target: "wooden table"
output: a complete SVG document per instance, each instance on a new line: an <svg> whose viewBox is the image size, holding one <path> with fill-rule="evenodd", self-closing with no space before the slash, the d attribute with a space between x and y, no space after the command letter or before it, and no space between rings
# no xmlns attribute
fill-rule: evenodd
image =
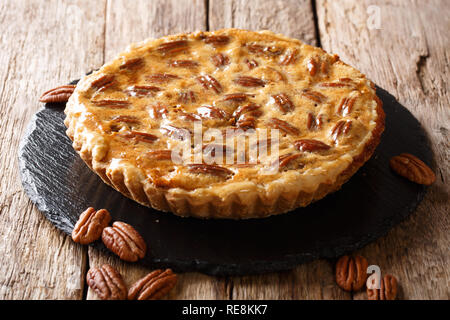
<svg viewBox="0 0 450 320"><path fill-rule="evenodd" d="M449 207L449 144L450 105L448 89L450 35L450 6L447 0L422 1L392 0L345 1L337 0L232 0L197 0L193 1L159 0L74 0L60 1L22 0L1 0L0 5L0 173L0 299L96 299L85 283L87 268L108 262L119 269L128 284L150 271L132 264L126 264L113 257L74 243L49 223L31 203L23 191L18 172L17 153L19 142L31 117L42 106L36 101L43 91L77 78L108 61L132 42L179 32L235 27L255 30L268 29L298 38L310 44L322 46L327 51L339 54L342 60L358 68L376 83L390 92L419 119L425 128L434 150L437 180L413 215L382 238L359 251L370 263L380 265L382 272L394 274L401 284L400 299L449 299L450 270ZM180 275L178 284L168 298L175 299L365 299L365 293L349 294L339 289L334 282L333 261L320 260L300 266L288 272L242 277L213 277L195 273Z"/></svg>

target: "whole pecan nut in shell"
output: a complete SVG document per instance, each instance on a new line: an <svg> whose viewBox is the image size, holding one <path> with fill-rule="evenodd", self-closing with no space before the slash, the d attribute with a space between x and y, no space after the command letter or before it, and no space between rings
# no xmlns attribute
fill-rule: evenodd
<svg viewBox="0 0 450 320"><path fill-rule="evenodd" d="M106 264L99 268L93 268L88 271L86 280L89 287L103 300L125 300L127 296L127 289L125 284L119 272L109 265Z"/></svg>
<svg viewBox="0 0 450 320"><path fill-rule="evenodd" d="M339 286L343 289L347 291L357 291L361 289L364 285L366 281L367 277L367 271L368 263L366 259L361 256L357 255L353 257L349 256L343 256L337 261L336 266L336 281Z"/></svg>
<svg viewBox="0 0 450 320"><path fill-rule="evenodd" d="M416 183L426 185L430 185L434 182L436 178L434 172L422 161L413 155L406 153L401 154L390 159L390 166L393 171L402 176Z"/></svg>
<svg viewBox="0 0 450 320"><path fill-rule="evenodd" d="M111 220L110 213L106 209L102 209L97 211L94 208L90 207L83 212L80 216L72 232L72 237L73 241L82 244L88 244L97 240L101 237L103 229L108 226Z"/></svg>
<svg viewBox="0 0 450 320"><path fill-rule="evenodd" d="M123 222L115 221L111 227L103 228L102 240L106 247L114 253L119 256L119 258L125 261L134 262L144 257L147 249L146 243L139 233L130 225Z"/></svg>
<svg viewBox="0 0 450 320"><path fill-rule="evenodd" d="M156 270L152 272L132 285L128 292L128 300L155 300L160 299L168 293L176 284L177 280L177 276L173 273L171 269L163 270Z"/></svg>
<svg viewBox="0 0 450 320"><path fill-rule="evenodd" d="M379 289L371 289L367 288L367 296L369 300L395 300L395 299L397 295L398 285L397 280L394 276L390 275L385 275L381 280L381 288Z"/></svg>

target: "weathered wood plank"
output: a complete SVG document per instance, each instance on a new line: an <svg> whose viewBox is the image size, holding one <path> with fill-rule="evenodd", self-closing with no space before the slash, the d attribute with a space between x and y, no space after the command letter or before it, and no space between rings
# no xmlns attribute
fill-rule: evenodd
<svg viewBox="0 0 450 320"><path fill-rule="evenodd" d="M332 264L324 260L319 260L307 264L301 265L291 271L243 277L235 277L231 278L233 286L232 295L232 299L272 299L276 300L307 299L315 300L320 299L327 299L331 300L340 299L350 299L350 294L341 290L335 285L334 278L334 272Z"/></svg>
<svg viewBox="0 0 450 320"><path fill-rule="evenodd" d="M2 32L0 44L0 134L0 233L0 265L2 269L0 276L0 299L81 299L83 294L84 276L87 257L87 250L73 243L46 220L34 207L23 192L18 172L17 153L19 142L32 115L40 106L38 99L41 93L50 88L78 77L86 70L102 62L102 54L98 49L102 47L104 2L83 0L70 2L29 0L9 0L0 2L0 28Z"/></svg>
<svg viewBox="0 0 450 320"><path fill-rule="evenodd" d="M126 48L130 43L140 41L150 37L158 37L170 34L199 30L205 30L206 24L206 9L205 2L200 0L194 1L166 1L162 0L154 1L141 0L141 1L114 0L108 2L107 8L105 54L107 60L111 59ZM223 299L227 297L224 280L195 273L179 274L179 281L176 287L166 299ZM130 285L134 282L152 270L133 264L125 264L114 257L110 257L93 249L89 249L89 262L91 267L108 263L115 267L121 272L126 283ZM95 294L89 289L87 299L96 299Z"/></svg>
<svg viewBox="0 0 450 320"><path fill-rule="evenodd" d="M125 49L129 44L151 38L159 37L171 34L190 32L200 30L205 30L206 26L206 10L205 1L201 0L185 1L179 1L175 0L165 1L161 0L151 1L142 0L138 1L115 1L108 0L105 38L105 54L106 60L114 58L120 51Z"/></svg>
<svg viewBox="0 0 450 320"><path fill-rule="evenodd" d="M317 44L314 23L314 16L312 8L312 2L307 0L297 1L235 0L231 1L211 0L209 7L209 26L211 30L231 27L255 30L267 29L277 33L282 33L288 36L294 37L313 45ZM318 299L322 298L331 299L342 298L340 299L350 298L349 294L343 292L333 286L332 266L327 262L322 260L300 266L292 271L245 277L234 277L230 278L231 298L236 299Z"/></svg>
<svg viewBox="0 0 450 320"><path fill-rule="evenodd" d="M21 189L17 166L17 147L25 127L39 104L30 104L46 89L83 75L85 71L99 67L104 61L112 58L131 42L173 33L206 28L205 1L94 1L83 0L45 2L34 0L0 1L0 24L2 32L0 47L0 64L7 67L0 70L0 170L3 174L0 178L0 262L3 271L0 277L0 299L82 299L87 260L85 248L72 243L68 237L60 233L35 210ZM383 238L360 251L373 264L379 265L383 271L396 275L401 283L400 297L411 299L448 299L449 266L449 185L449 146L448 127L450 115L446 77L449 73L448 55L449 39L449 8L444 1L337 1L317 0L320 36L324 49L339 54L343 60L359 68L378 84L393 93L423 124L433 145L438 180L414 215ZM181 275L179 283L168 298L179 299L263 299L349 299L350 295L340 290L334 283L332 262L322 260L300 266L291 272L227 279L210 277L195 273ZM316 44L311 1L224 1L209 0L209 29L232 27L252 29L269 29ZM96 266L107 262L117 267L129 284L150 271L89 249L89 266ZM367 25L369 5L377 5L381 11L381 30L368 30ZM365 298L365 293L357 293L355 299ZM88 299L95 298L89 290Z"/></svg>
<svg viewBox="0 0 450 320"><path fill-rule="evenodd" d="M360 253L367 257L370 264L378 264L383 272L395 275L401 284L400 298L409 299L449 299L448 284L450 280L449 230L450 224L449 211L449 160L450 156L449 123L450 116L448 86L449 63L448 52L450 37L448 31L450 27L450 8L445 0L423 1L390 1L386 0L368 1L335 1L321 0L317 2L319 27L322 45L325 50L339 54L342 60L360 69L377 84L390 92L406 107L411 111L422 124L427 132L435 155L435 169L438 178L415 213L406 221L394 229L385 237L363 249ZM376 21L376 13L379 9L380 29L369 29L367 25ZM355 294L355 299L365 298L365 293Z"/></svg>
<svg viewBox="0 0 450 320"><path fill-rule="evenodd" d="M210 30L225 28L239 28L253 30L270 30L277 33L282 33L288 36L299 39L309 44L316 45L316 38L312 5L311 0L278 0L274 1L266 0L210 0L209 5L209 26Z"/></svg>

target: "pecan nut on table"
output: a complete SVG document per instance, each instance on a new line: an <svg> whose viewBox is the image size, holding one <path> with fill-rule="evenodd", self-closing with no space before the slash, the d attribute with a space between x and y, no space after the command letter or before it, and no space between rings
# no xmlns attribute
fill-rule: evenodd
<svg viewBox="0 0 450 320"><path fill-rule="evenodd" d="M101 237L103 229L108 226L111 220L111 215L106 209L102 209L97 211L94 208L90 207L81 214L72 232L72 237L73 241L82 244L88 244L99 239Z"/></svg>
<svg viewBox="0 0 450 320"><path fill-rule="evenodd" d="M395 300L396 296L397 296L398 286L397 280L394 276L390 275L385 275L381 280L381 285L380 289L373 289L367 288L367 294L368 300Z"/></svg>
<svg viewBox="0 0 450 320"><path fill-rule="evenodd" d="M138 281L129 289L128 294L128 300L155 300L160 299L168 293L175 285L177 281L177 277L170 268L165 270L156 270L150 273L146 276Z"/></svg>
<svg viewBox="0 0 450 320"><path fill-rule="evenodd" d="M88 271L86 281L90 288L103 300L122 300L126 299L127 295L127 289L122 277L119 272L109 265L106 264L99 268L93 268Z"/></svg>
<svg viewBox="0 0 450 320"><path fill-rule="evenodd" d="M144 257L147 249L146 243L140 234L130 225L123 222L115 221L111 227L107 227L103 229L102 238L103 242L107 248L117 255L124 261L134 262Z"/></svg>
<svg viewBox="0 0 450 320"><path fill-rule="evenodd" d="M422 161L415 156L407 153L403 153L390 159L390 166L393 171L409 180L419 184L430 185L434 182L436 178L434 172Z"/></svg>
<svg viewBox="0 0 450 320"><path fill-rule="evenodd" d="M347 291L357 291L361 289L365 284L367 277L367 271L368 263L366 259L361 256L357 255L353 257L351 256L344 256L339 259L336 265L336 281L339 286L343 289Z"/></svg>

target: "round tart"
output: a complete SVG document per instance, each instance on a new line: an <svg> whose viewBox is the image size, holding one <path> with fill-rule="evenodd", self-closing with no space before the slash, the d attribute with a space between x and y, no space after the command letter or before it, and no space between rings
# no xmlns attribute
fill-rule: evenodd
<svg viewBox="0 0 450 320"><path fill-rule="evenodd" d="M338 56L287 37L266 31L256 32L233 29L225 29L212 32L199 32L169 36L132 45L115 59L81 80L67 104L65 124L74 147L84 161L108 184L126 196L144 205L179 215L206 218L254 218L283 213L311 203L339 189L371 156L380 139L384 126L384 113L372 82L357 70L340 61Z"/></svg>

